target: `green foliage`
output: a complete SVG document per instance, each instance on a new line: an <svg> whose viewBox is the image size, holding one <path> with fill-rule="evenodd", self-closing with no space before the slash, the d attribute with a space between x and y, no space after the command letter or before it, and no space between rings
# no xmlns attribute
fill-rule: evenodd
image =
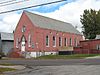
<svg viewBox="0 0 100 75"><path fill-rule="evenodd" d="M83 33L86 39L94 39L98 33L99 35L100 33L100 10L98 11L92 9L88 10L84 10L83 16L82 14L80 20L83 25L82 29L83 27Z"/></svg>
<svg viewBox="0 0 100 75"><path fill-rule="evenodd" d="M89 57L98 56L100 54L73 54L71 55L51 55L41 56L35 59L77 59Z"/></svg>
<svg viewBox="0 0 100 75"><path fill-rule="evenodd" d="M13 71L17 69L7 68L0 68L0 73L7 71Z"/></svg>

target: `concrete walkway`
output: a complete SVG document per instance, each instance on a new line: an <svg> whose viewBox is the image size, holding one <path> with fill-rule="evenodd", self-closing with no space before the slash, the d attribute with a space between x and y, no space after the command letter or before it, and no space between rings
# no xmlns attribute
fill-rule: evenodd
<svg viewBox="0 0 100 75"><path fill-rule="evenodd" d="M20 70L25 69L25 67L20 65L8 66L0 65L0 68L10 68Z"/></svg>
<svg viewBox="0 0 100 75"><path fill-rule="evenodd" d="M87 57L84 59L95 59L93 58L98 59L100 58L100 56L95 56L93 57Z"/></svg>

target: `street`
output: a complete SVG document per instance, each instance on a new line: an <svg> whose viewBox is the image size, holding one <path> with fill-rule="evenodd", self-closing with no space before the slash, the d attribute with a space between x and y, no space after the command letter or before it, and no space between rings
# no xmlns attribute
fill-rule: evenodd
<svg viewBox="0 0 100 75"><path fill-rule="evenodd" d="M59 59L51 60L36 60L28 59L16 60L18 59L12 60L0 60L0 63L10 63L20 65L22 65L26 67L25 69L16 71L14 72L6 72L3 74L8 75L100 75L100 60L99 58L97 59L65 59L67 60L62 59L58 60Z"/></svg>
<svg viewBox="0 0 100 75"><path fill-rule="evenodd" d="M100 58L95 58L93 59L65 59L67 60L63 59L54 59L56 60L49 59L45 60L45 59L40 60L36 59L38 60L32 59L16 59L4 60L0 60L0 64L4 63L2 64L7 63L19 65L26 65L39 66L55 66L68 65L100 65Z"/></svg>

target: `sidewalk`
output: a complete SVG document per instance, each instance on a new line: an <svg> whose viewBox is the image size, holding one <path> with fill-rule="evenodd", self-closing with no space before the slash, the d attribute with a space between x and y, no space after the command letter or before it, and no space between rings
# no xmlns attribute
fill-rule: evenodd
<svg viewBox="0 0 100 75"><path fill-rule="evenodd" d="M0 68L10 68L20 70L25 69L25 67L20 65L8 66L0 65Z"/></svg>
<svg viewBox="0 0 100 75"><path fill-rule="evenodd" d="M96 56L92 57L87 57L84 59L95 59L93 58L99 59L100 57L100 56Z"/></svg>

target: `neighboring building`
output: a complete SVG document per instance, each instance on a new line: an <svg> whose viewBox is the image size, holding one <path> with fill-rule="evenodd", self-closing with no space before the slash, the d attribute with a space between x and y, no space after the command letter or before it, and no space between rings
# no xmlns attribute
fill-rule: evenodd
<svg viewBox="0 0 100 75"><path fill-rule="evenodd" d="M8 54L11 49L12 49L14 45L12 44L14 44L14 40L13 33L9 33L1 32L0 35L0 51L4 53L6 56Z"/></svg>
<svg viewBox="0 0 100 75"><path fill-rule="evenodd" d="M74 28L71 24L60 21L46 17L36 14L25 11L24 11L16 28L14 34L14 49L20 52L20 54L28 56L26 55L29 55L31 57L37 57L42 55L57 54L59 50L67 49L68 46L68 50L69 49L72 49L70 48L69 47L72 47L77 46L82 39L82 37L81 33Z"/></svg>
<svg viewBox="0 0 100 75"><path fill-rule="evenodd" d="M75 47L74 50L75 53L80 54L100 54L100 35L97 35L96 38L97 39L89 40L80 41L80 43L79 47Z"/></svg>

